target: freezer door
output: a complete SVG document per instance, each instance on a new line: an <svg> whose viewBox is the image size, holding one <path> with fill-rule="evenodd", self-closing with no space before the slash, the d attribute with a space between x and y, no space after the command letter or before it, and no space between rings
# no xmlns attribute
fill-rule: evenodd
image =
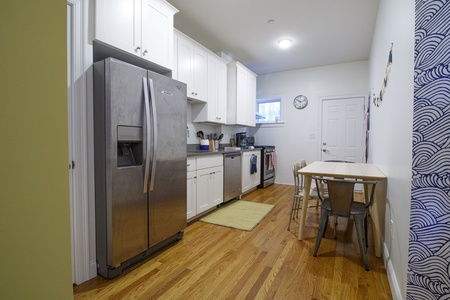
<svg viewBox="0 0 450 300"><path fill-rule="evenodd" d="M152 153L149 199L149 246L151 247L184 230L187 222L186 217L187 208L186 195L187 172L186 167L186 146L187 142L186 129L186 108L187 104L186 89L186 84L174 80L156 73L149 71L148 76L152 81L151 110L156 119L151 120L157 125L153 128L155 141Z"/></svg>
<svg viewBox="0 0 450 300"><path fill-rule="evenodd" d="M143 78L147 78L147 71L143 69L112 59L108 59L103 62L96 63L94 72L95 96L94 100L96 197L97 257L99 264L99 273L106 268L116 268L123 262L139 254L148 249L148 194L144 189L144 168L146 161L146 131Z"/></svg>

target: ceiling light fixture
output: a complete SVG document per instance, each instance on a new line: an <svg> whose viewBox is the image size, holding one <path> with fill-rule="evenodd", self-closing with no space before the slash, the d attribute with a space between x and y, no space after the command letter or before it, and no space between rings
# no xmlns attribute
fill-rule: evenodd
<svg viewBox="0 0 450 300"><path fill-rule="evenodd" d="M282 48L285 49L291 46L292 42L290 39L282 39L278 41L279 48L280 47Z"/></svg>

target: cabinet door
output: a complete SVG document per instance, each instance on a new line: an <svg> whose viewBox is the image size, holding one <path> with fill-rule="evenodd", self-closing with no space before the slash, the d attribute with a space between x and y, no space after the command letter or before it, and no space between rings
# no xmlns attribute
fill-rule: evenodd
<svg viewBox="0 0 450 300"><path fill-rule="evenodd" d="M192 98L199 99L197 100L207 101L207 56L208 58L207 52L202 49L198 47L194 47L193 62L193 85L194 85Z"/></svg>
<svg viewBox="0 0 450 300"><path fill-rule="evenodd" d="M208 113L210 116L210 121L217 123L224 124L226 123L227 103L227 67L225 62L214 56L210 55L208 59Z"/></svg>
<svg viewBox="0 0 450 300"><path fill-rule="evenodd" d="M243 193L251 189L252 185L251 175L250 172L250 165L251 167L250 160L251 156L250 152L244 152L242 155L241 166L242 164L241 171L241 176L242 184L241 188Z"/></svg>
<svg viewBox="0 0 450 300"><path fill-rule="evenodd" d="M218 205L222 203L223 203L223 167L221 166L219 167L215 167L210 169L210 173L208 187L208 191L210 206L211 207Z"/></svg>
<svg viewBox="0 0 450 300"><path fill-rule="evenodd" d="M228 64L228 80L227 84L228 88L228 113L227 111L228 124L234 124L248 126L256 126L256 75L240 63L236 62L232 62Z"/></svg>
<svg viewBox="0 0 450 300"><path fill-rule="evenodd" d="M178 35L177 42L177 66L178 76L177 80L178 80L187 84L187 92L188 98L193 92L192 70L193 68L193 60L192 60L194 48L192 43L183 37Z"/></svg>
<svg viewBox="0 0 450 300"><path fill-rule="evenodd" d="M207 103L195 104L192 105L192 112L193 122L212 122L220 124L226 124L227 97L226 99L227 92L227 88L226 84L227 80L227 68L226 63L217 57L218 56L208 54L207 71Z"/></svg>
<svg viewBox="0 0 450 300"><path fill-rule="evenodd" d="M221 62L218 66L217 73L217 93L216 110L216 114L218 119L225 124L227 119L227 66L225 62Z"/></svg>
<svg viewBox="0 0 450 300"><path fill-rule="evenodd" d="M260 161L261 151L246 151L248 152L243 152L241 164L242 166L241 170L242 188L242 194L257 186L260 182ZM257 155L257 164L256 162L257 172L252 174L251 173L251 159L252 155Z"/></svg>
<svg viewBox="0 0 450 300"><path fill-rule="evenodd" d="M177 44L177 58L178 80L187 84L187 97L198 102L206 102L207 98L207 52L200 47L196 42L178 33Z"/></svg>
<svg viewBox="0 0 450 300"><path fill-rule="evenodd" d="M247 114L249 109L248 105L247 94L247 74L245 69L238 65L237 67L236 82L237 85L236 90L236 124L246 125L246 120L248 120ZM256 103L256 98L255 101Z"/></svg>
<svg viewBox="0 0 450 300"><path fill-rule="evenodd" d="M207 210L211 207L208 195L208 186L210 173L210 169L208 168L208 169L197 170L197 201L196 205L197 209L197 214L201 213Z"/></svg>
<svg viewBox="0 0 450 300"><path fill-rule="evenodd" d="M237 76L238 80L238 88L237 92L238 96L237 103L238 110L237 114L238 118L238 124L250 126L255 126L256 121L256 77L245 68L238 65L238 72Z"/></svg>
<svg viewBox="0 0 450 300"><path fill-rule="evenodd" d="M133 54L141 56L140 46L141 44L141 37L140 33L141 23L140 15L141 5L141 0L97 0L95 10L96 16L95 20L96 24L95 29L95 37L96 39Z"/></svg>
<svg viewBox="0 0 450 300"><path fill-rule="evenodd" d="M174 11L165 2L154 0L142 0L142 29L141 33L142 55L143 58L170 69L173 67L173 17Z"/></svg>
<svg viewBox="0 0 450 300"><path fill-rule="evenodd" d="M256 162L257 168L257 172L253 174L251 174L252 182L252 187L255 187L259 185L260 184L261 176L261 153L260 151L251 152L257 156L257 164Z"/></svg>
<svg viewBox="0 0 450 300"><path fill-rule="evenodd" d="M247 106L246 110L247 112L245 124L249 126L255 126L256 124L256 77L248 71L246 81L247 82L246 87L246 99L247 97L246 106Z"/></svg>
<svg viewBox="0 0 450 300"><path fill-rule="evenodd" d="M187 219L189 219L193 217L197 214L196 206L197 192L197 173L194 171L190 171L192 172L187 172Z"/></svg>

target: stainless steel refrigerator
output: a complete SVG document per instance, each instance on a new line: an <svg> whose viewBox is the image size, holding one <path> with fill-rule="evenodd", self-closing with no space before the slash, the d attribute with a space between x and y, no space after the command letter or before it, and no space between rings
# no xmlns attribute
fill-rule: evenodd
<svg viewBox="0 0 450 300"><path fill-rule="evenodd" d="M186 222L186 97L186 85L170 78L112 58L94 63L94 136L95 182L96 247L98 274L111 279L131 267L157 250L182 237Z"/></svg>

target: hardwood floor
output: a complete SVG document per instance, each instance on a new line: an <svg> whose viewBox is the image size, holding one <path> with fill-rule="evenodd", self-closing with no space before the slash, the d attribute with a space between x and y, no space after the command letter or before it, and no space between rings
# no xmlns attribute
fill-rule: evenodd
<svg viewBox="0 0 450 300"><path fill-rule="evenodd" d="M309 208L304 241L297 241L298 220L291 222L291 232L287 230L292 191L293 187L288 185L273 185L265 189L259 189L244 196L242 200L274 204L276 206L261 223L251 232L242 231L196 221L189 224L182 240L153 256L133 269L112 280L107 280L99 276L74 288L74 299L284 299L392 299L385 268L382 259L374 256L373 242L370 235L368 253L370 272L365 272L359 251L353 222L340 218L337 230L337 240L333 239L334 234L333 225L329 226L316 258L312 256L318 227L319 209Z"/></svg>

